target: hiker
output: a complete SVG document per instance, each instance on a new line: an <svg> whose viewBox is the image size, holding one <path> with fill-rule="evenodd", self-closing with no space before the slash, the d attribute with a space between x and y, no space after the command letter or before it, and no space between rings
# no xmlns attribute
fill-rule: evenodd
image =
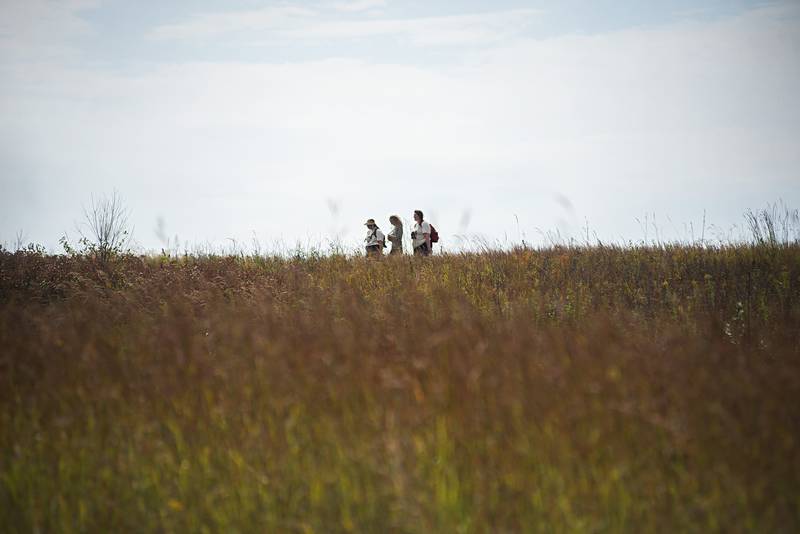
<svg viewBox="0 0 800 534"><path fill-rule="evenodd" d="M402 254L403 225L399 217L395 215L391 215L388 221L392 224L392 229L387 236L392 245L390 251L390 255Z"/></svg>
<svg viewBox="0 0 800 534"><path fill-rule="evenodd" d="M431 252L431 225L423 219L423 212L419 210L414 210L414 217L415 223L411 234L413 250L413 255L428 256Z"/></svg>
<svg viewBox="0 0 800 534"><path fill-rule="evenodd" d="M366 256L382 256L385 245L385 236L376 224L374 219L368 219L365 225L368 229L366 238L365 239Z"/></svg>

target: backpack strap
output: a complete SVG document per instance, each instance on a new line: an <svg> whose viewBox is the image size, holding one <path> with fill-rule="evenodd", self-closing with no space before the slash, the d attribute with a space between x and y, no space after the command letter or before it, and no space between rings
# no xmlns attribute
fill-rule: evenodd
<svg viewBox="0 0 800 534"><path fill-rule="evenodd" d="M377 238L377 232L379 229L376 224L376 228L372 231L371 237L376 238ZM385 239L384 242L384 247L385 245Z"/></svg>

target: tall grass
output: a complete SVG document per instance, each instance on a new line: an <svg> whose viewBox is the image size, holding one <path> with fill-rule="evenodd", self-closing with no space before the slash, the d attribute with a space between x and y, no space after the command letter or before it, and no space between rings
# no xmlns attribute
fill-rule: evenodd
<svg viewBox="0 0 800 534"><path fill-rule="evenodd" d="M20 532L794 532L800 522L800 246L761 244L728 246L572 247L372 260L342 256L122 257L102 264L86 256L49 256L34 252L0 253L0 531Z"/></svg>

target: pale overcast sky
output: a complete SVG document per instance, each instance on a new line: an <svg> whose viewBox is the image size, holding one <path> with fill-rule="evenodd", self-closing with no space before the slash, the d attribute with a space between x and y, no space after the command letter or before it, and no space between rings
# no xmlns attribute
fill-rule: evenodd
<svg viewBox="0 0 800 534"><path fill-rule="evenodd" d="M540 230L581 237L585 224L603 240L642 239L644 216L655 217L662 237L687 239L690 222L698 235L704 213L720 232L742 224L742 213L780 200L800 208L800 3L794 2L683 0L486 1L380 0L134 2L130 0L0 0L0 243L12 244L17 233L54 249L65 231L75 241L75 224L90 196L118 191L129 206L137 244L149 251L163 246L155 230L161 218L163 233L187 243L230 244L229 238L248 243L255 234L266 249L276 242L324 245L336 236L356 246L363 235L363 220L374 216L386 228L392 212L410 220L413 209L423 209L441 232L443 245L453 248L462 234L507 241L541 241Z"/></svg>

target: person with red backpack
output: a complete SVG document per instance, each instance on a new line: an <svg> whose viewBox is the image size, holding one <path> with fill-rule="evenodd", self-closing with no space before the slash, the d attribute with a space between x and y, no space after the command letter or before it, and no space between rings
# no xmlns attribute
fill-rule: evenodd
<svg viewBox="0 0 800 534"><path fill-rule="evenodd" d="M427 256L432 253L432 243L438 242L438 234L431 224L424 220L423 212L420 210L414 210L414 217L415 223L411 234L413 250L414 255Z"/></svg>

